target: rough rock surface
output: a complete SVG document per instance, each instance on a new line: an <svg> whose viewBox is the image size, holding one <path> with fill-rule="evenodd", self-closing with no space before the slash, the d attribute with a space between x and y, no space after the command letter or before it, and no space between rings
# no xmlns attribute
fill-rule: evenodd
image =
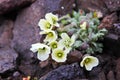
<svg viewBox="0 0 120 80"><path fill-rule="evenodd" d="M120 0L89 0L91 1L85 0L77 0L77 4L78 8L85 10L95 11L99 11L103 13L103 15L105 15L109 13L109 12L118 11L120 10Z"/></svg>
<svg viewBox="0 0 120 80"><path fill-rule="evenodd" d="M77 5L78 9L82 9L86 11L90 10L91 11L97 11L102 12L103 16L104 15L108 14L109 11L106 6L104 2L104 0L77 0Z"/></svg>
<svg viewBox="0 0 120 80"><path fill-rule="evenodd" d="M105 16L101 22L101 24L97 27L102 28L110 29L113 28L113 24L117 22L118 18L117 14L116 13L112 13L112 14Z"/></svg>
<svg viewBox="0 0 120 80"><path fill-rule="evenodd" d="M13 49L6 47L8 48L0 48L0 73L3 73L9 70L11 70L15 68L16 68L16 59L18 55L17 54Z"/></svg>
<svg viewBox="0 0 120 80"><path fill-rule="evenodd" d="M120 78L120 58L116 61L116 64L117 62L115 71L116 73L116 80L119 80Z"/></svg>
<svg viewBox="0 0 120 80"><path fill-rule="evenodd" d="M75 51L71 51L68 55L68 58L66 63L71 63L78 62L82 59L83 55L80 51L76 50L73 50Z"/></svg>
<svg viewBox="0 0 120 80"><path fill-rule="evenodd" d="M114 72L113 71L109 71L107 75L107 79L110 80L116 80L115 77Z"/></svg>
<svg viewBox="0 0 120 80"><path fill-rule="evenodd" d="M30 4L31 3L35 1L36 0L0 0L0 14L6 13L6 12L17 9L18 8L23 7Z"/></svg>
<svg viewBox="0 0 120 80"><path fill-rule="evenodd" d="M44 17L45 13L52 12L61 14L65 14L67 12L72 10L73 6L68 6L74 4L74 0L68 2L68 0L64 1L65 0L37 0L37 1L30 6L30 7L25 9L19 13L15 22L14 28L13 32L14 36L12 43L13 41L13 45L12 45L14 48L19 54L19 62L20 64L19 69L26 75L32 75L30 74L34 75L34 72L37 71L35 67L36 67L35 64L35 58L34 60L33 55L31 51L29 50L31 46L31 44L38 42L40 42L41 35L40 37L39 32L40 30L38 26L38 21L42 18ZM62 11L61 10L65 11L62 13L61 13ZM67 6L67 8L65 7L63 6ZM64 7L64 9L62 8L60 7Z"/></svg>
<svg viewBox="0 0 120 80"><path fill-rule="evenodd" d="M84 79L83 69L81 68L80 67L77 63L76 63L69 65L65 65L58 68L50 72L39 79L40 80L74 80L74 78L78 78L77 77L82 79L83 77Z"/></svg>
<svg viewBox="0 0 120 80"><path fill-rule="evenodd" d="M112 12L112 11L116 11L120 10L120 0L104 0L105 3L108 9Z"/></svg>
<svg viewBox="0 0 120 80"><path fill-rule="evenodd" d="M6 46L10 46L11 41L13 36L12 31L14 22L11 20L3 20L3 21L0 26L0 46L1 48Z"/></svg>
<svg viewBox="0 0 120 80"><path fill-rule="evenodd" d="M120 43L120 7L119 2L120 0L0 0L0 15L3 14L5 15L2 15L8 19L5 19L0 16L0 80L22 80L24 76L25 79L26 78L31 75L31 79L50 80L119 80L120 78L120 48L119 49ZM75 10L79 10L77 9L81 8L86 11L98 11L102 12L103 16L101 19L101 23L100 28L106 27L107 28L111 28L109 32L106 36L103 42L104 46L104 49L102 54L97 54L96 57L98 57L100 62L98 66L93 68L90 72L85 70L85 68L81 68L79 64L80 63L73 63L76 62L80 62L83 55L82 53L78 51L74 51L69 54L68 56L68 60L64 63L51 63L54 61L49 60L44 62L40 62L35 56L37 55L33 53L29 50L32 44L41 41L41 37L42 38L39 34L40 29L39 29L38 25L38 21L42 18L44 18L44 15L49 12L53 12L55 14L59 14L60 16L64 14L69 13L74 9ZM23 10L16 12L19 8ZM26 6L29 5L27 9L24 6ZM11 45L11 39L12 41L12 48ZM33 3L30 5L28 4Z"/></svg>

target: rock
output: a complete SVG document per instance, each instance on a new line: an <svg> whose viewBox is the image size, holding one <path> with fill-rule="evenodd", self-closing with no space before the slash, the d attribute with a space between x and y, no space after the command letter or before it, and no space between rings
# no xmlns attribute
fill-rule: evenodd
<svg viewBox="0 0 120 80"><path fill-rule="evenodd" d="M116 80L119 80L120 78L120 57L118 60L117 58L116 65L116 70L115 68L116 76Z"/></svg>
<svg viewBox="0 0 120 80"><path fill-rule="evenodd" d="M110 63L110 60L112 63L111 56L106 53L103 53L95 56L99 59L99 63L98 67L100 68L102 66L103 67Z"/></svg>
<svg viewBox="0 0 120 80"><path fill-rule="evenodd" d="M0 47L10 46L11 41L13 36L12 30L13 28L13 24L14 24L12 20L3 20L2 24L0 26Z"/></svg>
<svg viewBox="0 0 120 80"><path fill-rule="evenodd" d="M96 74L99 74L95 76L91 76L93 77L90 76L90 80L106 80L106 77L104 72L102 71Z"/></svg>
<svg viewBox="0 0 120 80"><path fill-rule="evenodd" d="M0 73L3 73L9 70L12 70L16 68L16 59L18 55L17 54L13 49L6 47L8 48L0 48Z"/></svg>
<svg viewBox="0 0 120 80"><path fill-rule="evenodd" d="M0 14L3 14L12 10L14 10L25 6L30 4L34 2L36 0L18 0L20 1L12 0L0 0Z"/></svg>
<svg viewBox="0 0 120 80"><path fill-rule="evenodd" d="M109 34L105 36L103 43L104 45L104 49L105 53L108 53L117 57L120 57L120 50L118 46L120 46L120 43L119 38L120 40L119 36L113 33L109 33Z"/></svg>
<svg viewBox="0 0 120 80"><path fill-rule="evenodd" d="M17 71L13 73L13 77L17 77L20 76L20 73Z"/></svg>
<svg viewBox="0 0 120 80"><path fill-rule="evenodd" d="M104 2L104 0L88 0L90 1L86 0L77 0L77 3L76 1L78 9L82 9L86 11L89 11L87 10L92 11L98 11L102 13L104 15L108 14L109 11L108 10Z"/></svg>
<svg viewBox="0 0 120 80"><path fill-rule="evenodd" d="M115 34L111 33L108 33L106 36L106 38L111 38L109 39L116 40L116 42L119 38L119 36Z"/></svg>
<svg viewBox="0 0 120 80"><path fill-rule="evenodd" d="M52 71L51 71L47 74L40 78L39 80L73 80L78 77L80 77L82 79L84 76L83 69L81 69L79 65L76 63L74 63L70 65L65 65L61 66L58 68Z"/></svg>
<svg viewBox="0 0 120 80"><path fill-rule="evenodd" d="M106 73L110 72L109 71L114 69L115 67L115 63L113 58L110 58L112 57L108 54L102 53L104 54L98 55L95 56L98 57L99 61L99 65L98 66L93 68L90 72L86 73L86 75L90 75L88 77L88 79L93 80L107 80L106 77L107 79Z"/></svg>
<svg viewBox="0 0 120 80"><path fill-rule="evenodd" d="M112 28L114 23L117 22L118 18L117 14L116 13L112 13L112 14L105 16L98 27L99 28L105 28L109 29Z"/></svg>
<svg viewBox="0 0 120 80"><path fill-rule="evenodd" d="M106 80L106 77L104 72L100 72L102 73L99 73L99 79L96 80Z"/></svg>
<svg viewBox="0 0 120 80"><path fill-rule="evenodd" d="M109 73L107 75L107 80L116 80L114 75L113 71L109 71Z"/></svg>
<svg viewBox="0 0 120 80"><path fill-rule="evenodd" d="M104 0L105 3L108 9L112 12L112 11L116 11L120 10L120 0Z"/></svg>
<svg viewBox="0 0 120 80"><path fill-rule="evenodd" d="M49 60L44 60L46 61L42 61L39 63L41 68L43 68L47 66L49 66Z"/></svg>
<svg viewBox="0 0 120 80"><path fill-rule="evenodd" d="M68 11L72 11L73 7L74 6L68 6L74 4L74 0L68 1L70 0L63 1L65 0L38 0L35 2L29 7L23 10L19 13L15 22L13 33L14 36L12 42L12 46L19 54L19 61L20 65L19 67L20 71L24 73L26 75L35 75L36 72L40 70L37 70L36 69L36 65L38 66L39 64L37 60L36 62L36 59L30 50L31 44L36 43L41 41L41 36L39 34L39 30L40 32L38 25L39 20L44 17L45 14L49 12L51 12L56 13L61 15L70 12ZM42 76L42 72L40 71L41 73ZM64 6L64 10L63 8ZM39 69L41 69L40 67Z"/></svg>
<svg viewBox="0 0 120 80"><path fill-rule="evenodd" d="M88 77L88 79L93 80L99 80L99 76L100 76L102 70L101 67L97 66L98 67L94 67L91 71L86 73L86 74Z"/></svg>
<svg viewBox="0 0 120 80"><path fill-rule="evenodd" d="M120 35L120 23L115 23L114 26L114 33L118 35Z"/></svg>
<svg viewBox="0 0 120 80"><path fill-rule="evenodd" d="M77 50L73 50L75 51L71 51L68 55L67 63L71 63L78 62L82 59L82 55L83 56L81 52Z"/></svg>

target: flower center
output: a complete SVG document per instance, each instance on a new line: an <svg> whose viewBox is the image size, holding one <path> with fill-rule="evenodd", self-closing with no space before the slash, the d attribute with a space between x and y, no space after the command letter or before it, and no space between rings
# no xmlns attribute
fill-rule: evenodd
<svg viewBox="0 0 120 80"><path fill-rule="evenodd" d="M53 35L52 31L51 33L50 31L48 34L49 37L52 37Z"/></svg>
<svg viewBox="0 0 120 80"><path fill-rule="evenodd" d="M48 22L46 25L47 30L48 29L52 28L51 27L51 26Z"/></svg>
<svg viewBox="0 0 120 80"><path fill-rule="evenodd" d="M56 22L56 19L54 18L52 18L53 24L57 23Z"/></svg>
<svg viewBox="0 0 120 80"><path fill-rule="evenodd" d="M85 59L85 64L89 63L90 62L90 58L86 58L88 59Z"/></svg>
<svg viewBox="0 0 120 80"><path fill-rule="evenodd" d="M67 47L70 47L71 40L69 39L68 39L64 41L64 45Z"/></svg>
<svg viewBox="0 0 120 80"><path fill-rule="evenodd" d="M57 44L54 43L52 46L53 48L57 48Z"/></svg>
<svg viewBox="0 0 120 80"><path fill-rule="evenodd" d="M39 48L38 51L40 53L44 53L46 49L44 46L43 48Z"/></svg>
<svg viewBox="0 0 120 80"><path fill-rule="evenodd" d="M58 54L57 52L57 55L60 59L63 55L63 53L59 52Z"/></svg>

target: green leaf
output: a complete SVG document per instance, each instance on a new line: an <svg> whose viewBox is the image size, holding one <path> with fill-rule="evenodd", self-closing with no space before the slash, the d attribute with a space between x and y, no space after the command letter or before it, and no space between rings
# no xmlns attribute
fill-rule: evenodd
<svg viewBox="0 0 120 80"><path fill-rule="evenodd" d="M76 48L80 47L81 45L82 47L82 41L79 40L75 41L75 42L73 46Z"/></svg>

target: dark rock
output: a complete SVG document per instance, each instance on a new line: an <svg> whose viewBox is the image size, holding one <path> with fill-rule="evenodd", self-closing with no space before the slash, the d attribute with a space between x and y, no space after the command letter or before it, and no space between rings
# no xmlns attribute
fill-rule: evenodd
<svg viewBox="0 0 120 80"><path fill-rule="evenodd" d="M15 68L16 68L16 59L18 55L17 54L13 49L9 48L1 48L0 51L0 73L3 73L9 70L11 70Z"/></svg>
<svg viewBox="0 0 120 80"><path fill-rule="evenodd" d="M107 80L116 80L114 75L113 71L109 71L109 73L107 75Z"/></svg>
<svg viewBox="0 0 120 80"><path fill-rule="evenodd" d="M39 71L36 67L40 65L39 64L33 56L32 52L30 50L31 44L35 43L40 42L41 38L40 34L39 36L39 30L40 32L38 25L39 20L44 17L45 14L49 12L57 13L58 14L60 13L61 15L70 12L68 11L72 11L73 6L68 6L74 4L74 0L71 1L67 0L66 1L62 0L37 0L37 1L30 6L30 7L25 9L19 13L15 22L13 33L14 35L13 42L12 40L13 44L12 45L14 48L19 54L19 65L20 65L19 67L20 71L26 75L35 75L35 73ZM42 72L40 71L40 72L42 76ZM64 11L63 9L64 6ZM42 68L39 68L40 69Z"/></svg>
<svg viewBox="0 0 120 80"><path fill-rule="evenodd" d="M80 9L82 9L86 11L90 10L91 11L98 11L102 13L104 15L108 14L109 11L108 10L104 2L104 0L77 0L77 7Z"/></svg>
<svg viewBox="0 0 120 80"><path fill-rule="evenodd" d="M93 77L90 76L90 80L106 80L106 77L104 72L102 71L96 74L99 74L95 76L91 76Z"/></svg>
<svg viewBox="0 0 120 80"><path fill-rule="evenodd" d="M3 22L0 26L0 47L10 46L11 40L13 36L12 30L13 28L13 23L14 25L13 21L9 20L3 20Z"/></svg>
<svg viewBox="0 0 120 80"><path fill-rule="evenodd" d="M78 77L82 79L83 79L84 76L83 69L81 69L79 65L76 63L69 65L64 65L52 71L51 71L47 74L40 78L39 80L73 80Z"/></svg>
<svg viewBox="0 0 120 80"><path fill-rule="evenodd" d="M0 0L0 14L3 14L12 10L14 10L25 6L30 4L36 0L17 0L19 1L13 0Z"/></svg>
<svg viewBox="0 0 120 80"><path fill-rule="evenodd" d="M104 54L99 55L95 55L98 57L99 61L99 65L91 70L92 71L88 72L89 73L85 75L89 75L88 78L88 79L93 80L106 80L106 76L107 78L106 73L108 73L111 69L112 71L115 67L114 56L112 59L111 56L108 54L102 53Z"/></svg>
<svg viewBox="0 0 120 80"><path fill-rule="evenodd" d="M88 79L93 80L99 80L99 77L102 70L101 67L97 66L98 67L94 67L91 71L86 73L86 74L88 77Z"/></svg>
<svg viewBox="0 0 120 80"><path fill-rule="evenodd" d="M106 80L106 77L104 72L100 72L102 73L99 73L99 79L96 80Z"/></svg>
<svg viewBox="0 0 120 80"><path fill-rule="evenodd" d="M75 80L90 80L88 79L72 79Z"/></svg>
<svg viewBox="0 0 120 80"><path fill-rule="evenodd" d="M118 18L117 14L116 13L112 13L112 14L105 16L101 22L101 24L97 27L101 28L105 28L109 29L112 28L114 23L117 22Z"/></svg>
<svg viewBox="0 0 120 80"><path fill-rule="evenodd" d="M97 55L97 56L99 60L99 65L103 67L110 63L111 61L112 63L112 59L110 55L106 53L101 54L103 55Z"/></svg>
<svg viewBox="0 0 120 80"><path fill-rule="evenodd" d="M119 36L113 33L108 33L110 34L106 35L106 37L105 37L103 42L104 46L104 49L105 53L108 53L117 57L120 57L120 52L119 45L120 47L120 42L119 38L120 40Z"/></svg>
<svg viewBox="0 0 120 80"><path fill-rule="evenodd" d="M115 23L114 26L114 33L118 35L120 35L120 23Z"/></svg>
<svg viewBox="0 0 120 80"><path fill-rule="evenodd" d="M112 11L116 11L120 10L120 0L104 0L105 3L108 9L112 12Z"/></svg>
<svg viewBox="0 0 120 80"><path fill-rule="evenodd" d="M120 57L116 62L116 70L115 68L116 76L116 80L119 80L120 78Z"/></svg>

